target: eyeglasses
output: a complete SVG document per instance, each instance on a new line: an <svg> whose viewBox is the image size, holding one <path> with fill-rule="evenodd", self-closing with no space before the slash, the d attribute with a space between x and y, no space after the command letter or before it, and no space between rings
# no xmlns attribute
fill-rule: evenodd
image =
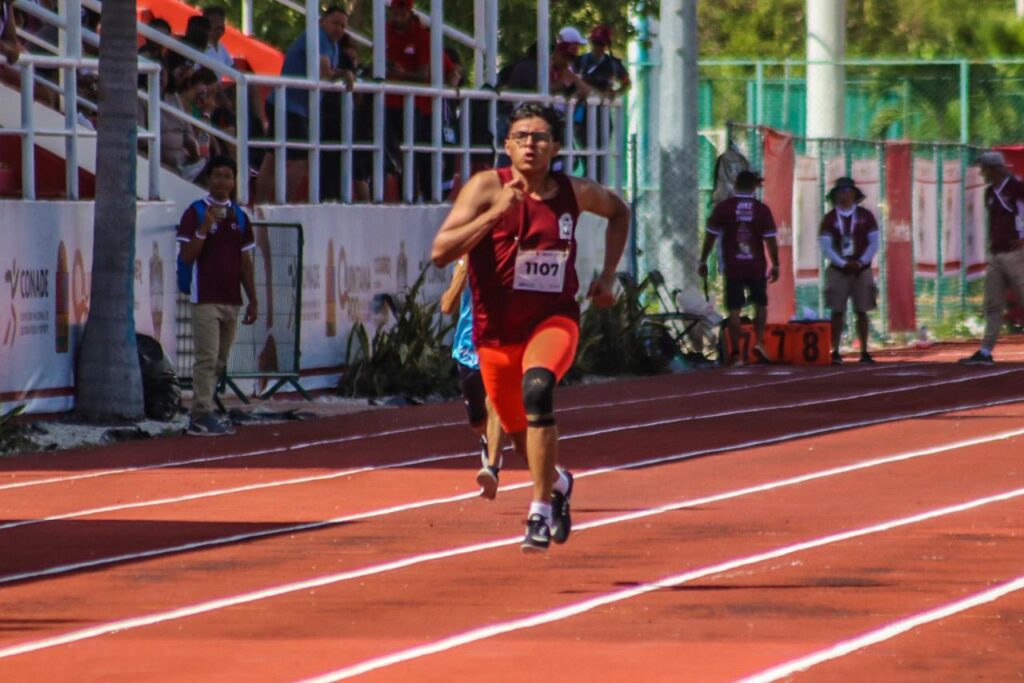
<svg viewBox="0 0 1024 683"><path fill-rule="evenodd" d="M538 146L542 146L550 144L553 140L551 133L538 131L536 132L519 131L509 134L509 139L518 146L523 146L528 140L532 139L533 143Z"/></svg>

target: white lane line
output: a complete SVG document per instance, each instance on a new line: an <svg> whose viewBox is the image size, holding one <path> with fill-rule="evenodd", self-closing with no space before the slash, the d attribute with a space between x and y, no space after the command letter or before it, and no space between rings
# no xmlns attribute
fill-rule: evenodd
<svg viewBox="0 0 1024 683"><path fill-rule="evenodd" d="M293 593L384 573L437 560L447 559L521 543L521 535L444 550L425 553L362 568L281 585L144 616L124 619L81 629L63 634L0 649L0 659L89 639L107 634L161 623ZM574 525L574 532L579 533L590 529L637 520L686 508L710 504L805 483L810 481L931 454L976 445L994 440L1008 439L1024 434L1024 429L983 438L898 455L812 473L777 481L632 512ZM429 503L417 504L421 508ZM468 494L457 498L466 499Z"/></svg>
<svg viewBox="0 0 1024 683"><path fill-rule="evenodd" d="M93 472L10 483L0 485L0 491L83 480L150 470L212 463L235 459L258 457L322 446L338 444L417 432L429 429L438 429L466 424L463 420L427 424L302 443L281 447L215 456L192 458L148 465L130 466ZM875 366L838 372L809 375L777 381L696 392L661 395L620 402L610 402L558 408L559 413L610 407L709 395L825 378L835 375L877 369Z"/></svg>
<svg viewBox="0 0 1024 683"><path fill-rule="evenodd" d="M0 531L32 525L78 518L99 514L166 505L254 491L315 482L350 476L357 474L459 458L468 457L466 452L452 455L431 456L401 463L367 466L341 472L287 479L150 500L91 508L38 518L21 520L0 524ZM971 376L866 392L861 392L844 396L808 400L781 404L747 407L699 415L691 415L637 423L629 423L567 435L561 438L567 440L597 436L616 432L650 428L700 420L751 414L760 412L785 410L854 400L970 381L974 381L977 376ZM1024 369L1000 371L994 375L1024 371Z"/></svg>
<svg viewBox="0 0 1024 683"><path fill-rule="evenodd" d="M314 530L358 520L369 519L431 506L460 502L478 497L476 492L411 503L342 516L322 521L280 527L185 544L105 557L16 574L0 576L0 585L62 574L124 562L135 562L140 560L280 535ZM893 421L919 418L954 411L984 408L1020 401L1024 396L1011 399L959 406L951 409L931 410L849 423L808 430L730 445L696 450L575 473L577 479L632 469L667 464L697 457L737 450L744 450L832 432L865 427ZM853 469L825 470L825 476L836 474L995 441L1010 439L1024 435L1024 430L1016 430L899 454L848 466ZM529 482L499 487L506 492L533 486ZM819 478L818 473L794 480L784 480L783 486ZM738 496L770 489L740 489ZM674 510L679 506L674 506L666 509L654 508L653 514ZM610 518L610 523L632 519L628 516ZM737 492L724 494L723 500L736 496ZM601 522L591 522L590 525L599 526ZM587 525L576 525L578 531ZM695 504L690 500L682 506Z"/></svg>
<svg viewBox="0 0 1024 683"><path fill-rule="evenodd" d="M371 659L311 678L304 679L302 683L332 683L408 661L451 650L466 645L512 632L548 624L581 615L594 609L725 572L829 545L888 531L1024 496L1024 487L1011 491L843 532L837 533L749 556L728 561L598 596L530 616L491 625Z"/></svg>
<svg viewBox="0 0 1024 683"><path fill-rule="evenodd" d="M740 680L738 683L768 683L808 669L818 664L850 654L856 651L882 642L916 628L991 602L1024 588L1024 575L1015 579L963 599L901 620L802 657L784 663Z"/></svg>

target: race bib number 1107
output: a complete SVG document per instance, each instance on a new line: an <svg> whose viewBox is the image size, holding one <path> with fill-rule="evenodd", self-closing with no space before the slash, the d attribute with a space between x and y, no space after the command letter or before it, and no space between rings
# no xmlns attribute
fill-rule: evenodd
<svg viewBox="0 0 1024 683"><path fill-rule="evenodd" d="M517 290L553 293L558 293L563 291L568 254L562 250L521 250L517 254L513 287Z"/></svg>

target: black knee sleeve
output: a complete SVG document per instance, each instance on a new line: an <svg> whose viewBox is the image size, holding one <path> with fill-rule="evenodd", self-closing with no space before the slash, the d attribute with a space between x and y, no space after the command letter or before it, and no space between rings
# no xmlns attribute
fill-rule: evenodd
<svg viewBox="0 0 1024 683"><path fill-rule="evenodd" d="M530 368L524 375L522 382L523 403L527 417L528 425L532 427L542 427L553 426L555 422L553 411L553 393L557 380L553 372L545 368Z"/></svg>

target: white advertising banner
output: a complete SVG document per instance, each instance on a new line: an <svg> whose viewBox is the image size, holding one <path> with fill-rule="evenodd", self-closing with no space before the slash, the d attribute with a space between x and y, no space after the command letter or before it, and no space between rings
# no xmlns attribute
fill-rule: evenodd
<svg viewBox="0 0 1024 683"><path fill-rule="evenodd" d="M0 239L0 270L4 272L0 295L0 411L24 404L29 412L58 412L72 408L74 391L74 360L91 304L90 292L93 245L93 204L86 202L34 202L12 201L0 203L5 220ZM135 317L137 331L158 338L173 358L174 331L162 312L173 310L173 259L166 256L174 253L173 205L167 204L140 204L137 229L137 257L135 267Z"/></svg>
<svg viewBox="0 0 1024 683"><path fill-rule="evenodd" d="M795 184L793 197L794 237L796 272L796 284L812 284L818 282L820 263L820 252L817 240L822 213L822 204L823 200L817 158L797 155L796 159L795 174Z"/></svg>
<svg viewBox="0 0 1024 683"><path fill-rule="evenodd" d="M936 164L933 160L915 159L913 170L913 239L915 275L919 277L934 277L937 271L937 209L936 205L937 195L937 181Z"/></svg>
<svg viewBox="0 0 1024 683"><path fill-rule="evenodd" d="M451 268L440 270L431 264L430 256L433 239L450 208L446 205L418 206L303 205L293 206L261 207L255 219L261 221L302 224L305 243L302 274L301 383L307 389L330 388L338 383L350 333L355 324L361 322L371 339L380 328L394 322L384 300L407 291L426 268L426 277L420 296L423 301L438 301L448 284ZM577 268L583 295L594 274L603 267L604 229L584 229L577 233L578 245ZM270 341L274 331L267 329L264 349L278 343ZM288 277L284 272L274 278Z"/></svg>
<svg viewBox="0 0 1024 683"><path fill-rule="evenodd" d="M302 273L293 272L292 260L272 258L282 248L269 229L255 232L267 271L256 276L262 282L260 320L250 329L240 328L240 338L247 337L261 370L288 370L297 312L280 309L291 305L297 276L302 278L300 381L308 389L335 387L340 376L350 331L355 323L362 322L371 338L380 327L394 322L385 299L406 292L426 268L422 300L437 301L447 286L451 269L439 270L430 264L431 244L449 206L318 206L262 207L253 219L303 225L304 244ZM60 412L73 408L75 355L91 304L90 287L93 246L93 204L86 202L37 202L15 201L0 203L6 221L0 236L0 271L4 273L0 289L0 410L24 404L29 412ZM184 209L169 203L139 204L135 268L135 330L158 339L173 363L176 358L175 308L177 304L175 227ZM604 229L587 228L578 232L578 262L582 295L603 264Z"/></svg>

